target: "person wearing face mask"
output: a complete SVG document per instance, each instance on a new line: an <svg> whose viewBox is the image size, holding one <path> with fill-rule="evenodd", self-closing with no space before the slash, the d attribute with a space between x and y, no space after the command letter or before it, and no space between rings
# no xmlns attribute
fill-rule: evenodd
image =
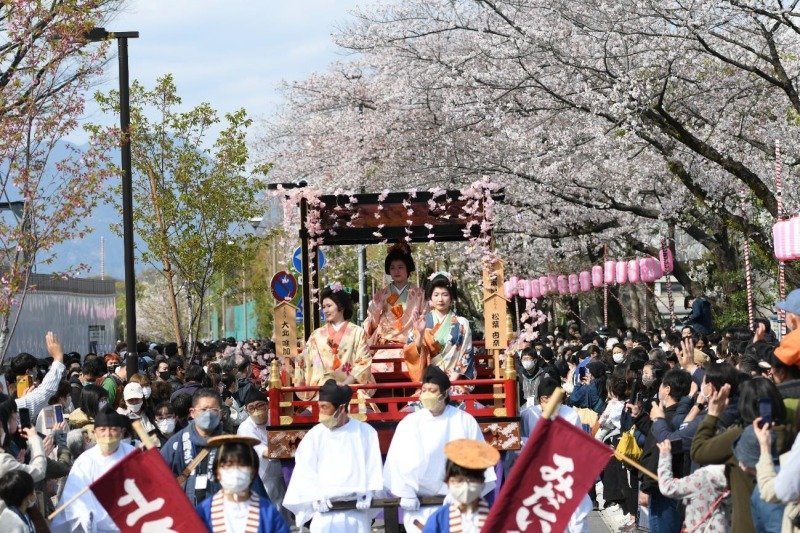
<svg viewBox="0 0 800 533"><path fill-rule="evenodd" d="M197 511L211 533L289 533L290 529L287 523L268 498L258 495L251 490L252 481L257 477L259 458L254 448L260 441L254 438L231 435L225 435L210 438L207 445L215 450L215 459L213 465L214 477L222 489L198 504Z"/></svg>
<svg viewBox="0 0 800 533"><path fill-rule="evenodd" d="M163 402L157 406L156 405L154 418L158 433L161 446L175 433L177 421L172 405L168 402Z"/></svg>
<svg viewBox="0 0 800 533"><path fill-rule="evenodd" d="M400 498L400 506L404 511L404 524L408 532L419 532L420 528L415 522L423 523L438 509L434 506L420 507L419 496L447 495L448 490L444 480L446 460L443 450L446 443L458 439L485 440L480 427L472 415L448 403L451 383L446 373L434 364L426 368L419 398L424 409L409 414L398 423L384 465L384 486L392 494ZM481 495L488 494L495 486L496 476L493 468L485 471L485 485Z"/></svg>
<svg viewBox="0 0 800 533"><path fill-rule="evenodd" d="M27 512L34 507L37 501L34 491L34 484L32 476L25 471L17 470L0 477L0 529L5 533L33 533L36 529L33 521Z"/></svg>
<svg viewBox="0 0 800 533"><path fill-rule="evenodd" d="M18 410L15 401L10 398L0 403L0 478L13 470L22 470L28 473L38 482L44 479L47 463L43 440L33 428L24 428L20 431ZM12 436L16 435L18 430L27 441L30 452L30 459L27 464L23 462L19 462L16 456L16 451L12 445Z"/></svg>
<svg viewBox="0 0 800 533"><path fill-rule="evenodd" d="M216 449L209 449L205 459L192 470L187 469L191 462L207 445L208 439L221 434L221 402L218 394L214 389L203 388L194 393L190 410L191 422L183 429L173 435L161 448L161 455L170 467L176 477L181 476L185 477L184 490L190 501L195 505L220 488L214 479L212 467Z"/></svg>
<svg viewBox="0 0 800 533"><path fill-rule="evenodd" d="M517 373L519 385L520 400L532 399L537 397L536 391L539 383L545 372L540 368L538 356L534 348L526 348L520 353L519 360L517 367Z"/></svg>
<svg viewBox="0 0 800 533"><path fill-rule="evenodd" d="M156 430L156 426L144 410L144 393L143 388L139 383L131 382L124 386L123 393L124 405L116 411L132 420L139 420L142 424L144 430L149 434L154 434Z"/></svg>
<svg viewBox="0 0 800 533"><path fill-rule="evenodd" d="M354 393L349 386L338 386L334 380L328 380L320 389L318 402L320 423L314 426L305 436L298 446L295 456L295 466L284 500L284 505L296 515L295 523L299 528L311 518L311 532L342 533L370 533L371 523L378 510L370 509L373 495L382 491L383 483L380 449L376 430L369 425L349 417L347 408ZM356 510L331 511L333 501L355 501Z"/></svg>
<svg viewBox="0 0 800 533"><path fill-rule="evenodd" d="M448 533L452 531L460 531L464 533L480 533L489 512L489 505L482 497L485 481L485 471L497 464L500 458L499 452L486 442L468 439L459 439L447 443L444 448L446 459L444 482L447 486L450 503L444 505L428 518L422 533Z"/></svg>
<svg viewBox="0 0 800 533"><path fill-rule="evenodd" d="M626 347L622 344L618 344L612 347L612 358L615 365L623 364L626 358Z"/></svg>
<svg viewBox="0 0 800 533"><path fill-rule="evenodd" d="M247 395L242 399L245 403L245 413L249 416L238 426L237 435L257 439L255 450L259 458L258 469L258 475L263 483L270 500L287 521L291 521L291 515L283 508L283 501L286 491L286 484L284 479L280 460L270 458L268 451L268 437L266 428L269 420L267 399L263 392L258 391L254 387L249 389Z"/></svg>
<svg viewBox="0 0 800 533"><path fill-rule="evenodd" d="M99 412L95 418L94 439L97 444L82 453L75 461L66 481L58 507L69 501L81 491L107 472L135 448L122 440L129 423L129 418L109 410ZM117 531L118 527L91 491L87 491L74 501L55 517L52 524L52 530L65 530L93 532L100 531Z"/></svg>

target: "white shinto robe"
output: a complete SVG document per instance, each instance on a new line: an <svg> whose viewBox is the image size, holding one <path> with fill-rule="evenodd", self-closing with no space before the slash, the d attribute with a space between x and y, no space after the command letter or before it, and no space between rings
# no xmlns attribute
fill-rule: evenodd
<svg viewBox="0 0 800 533"><path fill-rule="evenodd" d="M295 456L295 467L284 500L284 506L295 514L297 527L301 526L311 518L310 532L343 533L370 533L372 520L376 514L376 510L362 511L355 510L314 513L311 502L326 499L334 501L355 500L357 495L371 492L374 497L379 497L383 489L381 457L377 432L369 425L350 418L344 426L331 430L321 424L317 424L308 432L298 446Z"/></svg>
<svg viewBox="0 0 800 533"><path fill-rule="evenodd" d="M90 489L62 512L54 518L51 528L52 532L69 531L82 531L95 533L110 532L119 532L118 528L104 508L98 501ZM103 456L97 445L84 452L76 459L68 475L60 501L59 506L67 502L76 494L104 474L127 455L133 451L134 447L124 441L119 444L117 451L108 456Z"/></svg>
<svg viewBox="0 0 800 533"><path fill-rule="evenodd" d="M449 489L444 481L446 461L444 447L448 442L462 438L484 441L484 437L478 424L474 417L468 413L448 405L440 416L433 416L427 408L410 414L400 421L393 436L384 467L384 484L387 490L395 496L402 498L412 498L422 496L446 495ZM440 506L425 506L416 511L404 511L404 524L408 532L419 532L420 528L414 525L415 519L423 524ZM485 487L482 495L488 494L495 487L496 477L493 467L485 470Z"/></svg>

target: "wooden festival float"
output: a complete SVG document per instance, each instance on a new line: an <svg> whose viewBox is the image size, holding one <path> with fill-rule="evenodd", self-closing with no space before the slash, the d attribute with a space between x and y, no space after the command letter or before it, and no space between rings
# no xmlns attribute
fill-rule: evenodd
<svg viewBox="0 0 800 533"><path fill-rule="evenodd" d="M306 193L285 196L300 213L304 336L306 340L320 324L319 302L305 295L319 294L318 246L332 246L384 244L404 239L409 243L482 241L482 245L489 246L491 242L491 224L484 223L491 214L491 203L502 198L503 191L479 185L465 191L431 191L328 195L312 196ZM470 393L451 397L457 401L463 401L467 411L477 418L487 441L500 450L517 450L521 448L516 373L512 354L504 352L508 341L507 301L503 293L503 266L500 260L494 260L485 266L483 275L485 342L472 342L475 349L476 379L456 381L452 384L475 386ZM268 427L269 455L276 459L291 459L306 432L318 422L318 407L316 401L301 401L295 393L315 391L320 387L296 387L289 385L286 372L282 375L278 361L274 361L270 371L269 403L270 423ZM397 423L408 413L401 410L412 401L422 383L412 382L403 368L403 358L380 359L380 363L391 363L391 371L373 372L377 384L350 386L376 390L368 402L378 410L371 409L355 396L349 407L351 417L367 422L377 430L382 453L386 454ZM295 307L285 300L276 306L275 325L278 360L299 356L295 330ZM370 350L402 348L402 344L370 346Z"/></svg>

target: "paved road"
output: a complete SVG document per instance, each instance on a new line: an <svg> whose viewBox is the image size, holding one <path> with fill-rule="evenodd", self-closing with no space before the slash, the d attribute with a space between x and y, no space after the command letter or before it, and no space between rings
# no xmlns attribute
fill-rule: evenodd
<svg viewBox="0 0 800 533"><path fill-rule="evenodd" d="M593 511L588 518L588 528L590 533L610 533L611 529L607 526L600 516L598 511Z"/></svg>

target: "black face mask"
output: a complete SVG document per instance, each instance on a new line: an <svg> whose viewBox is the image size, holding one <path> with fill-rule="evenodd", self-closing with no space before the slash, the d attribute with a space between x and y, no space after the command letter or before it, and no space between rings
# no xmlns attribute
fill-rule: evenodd
<svg viewBox="0 0 800 533"><path fill-rule="evenodd" d="M170 375L169 371L165 371L163 372L159 372L159 377L163 380L165 381L169 379L170 377Z"/></svg>

